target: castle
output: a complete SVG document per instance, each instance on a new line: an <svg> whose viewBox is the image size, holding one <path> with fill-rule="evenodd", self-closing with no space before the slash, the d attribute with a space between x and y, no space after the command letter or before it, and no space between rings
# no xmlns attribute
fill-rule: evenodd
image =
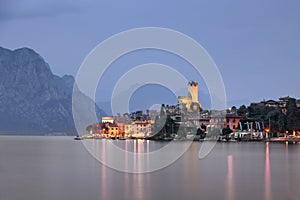
<svg viewBox="0 0 300 200"><path fill-rule="evenodd" d="M190 112L191 111L196 111L200 109L202 109L201 103L198 100L198 82L191 81L193 82L188 82L188 96L178 96L178 104L187 106L186 107L186 110Z"/></svg>

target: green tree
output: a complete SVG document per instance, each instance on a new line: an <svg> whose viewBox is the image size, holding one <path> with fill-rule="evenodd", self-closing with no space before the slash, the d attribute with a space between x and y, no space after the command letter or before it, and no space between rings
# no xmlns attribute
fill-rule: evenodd
<svg viewBox="0 0 300 200"><path fill-rule="evenodd" d="M90 125L86 127L86 131L89 133L92 131L93 127L94 126Z"/></svg>
<svg viewBox="0 0 300 200"><path fill-rule="evenodd" d="M285 131L287 128L287 120L286 115L281 112L281 113L278 118L278 122L279 128L281 132L285 132Z"/></svg>
<svg viewBox="0 0 300 200"><path fill-rule="evenodd" d="M223 128L222 131L222 135L225 136L226 140L228 141L230 139L229 136L232 132L233 134L233 132L230 128L226 127L228 128Z"/></svg>
<svg viewBox="0 0 300 200"><path fill-rule="evenodd" d="M289 131L292 131L300 128L300 112L297 107L296 104L296 99L292 98L290 98L287 103L286 109L287 107L286 118L286 126Z"/></svg>
<svg viewBox="0 0 300 200"><path fill-rule="evenodd" d="M223 136L224 135L228 135L234 132L229 128L227 127L228 128L223 128L222 131Z"/></svg>
<svg viewBox="0 0 300 200"><path fill-rule="evenodd" d="M167 115L165 123L166 137L170 137L172 133L174 133L175 124L174 120L169 116L171 115Z"/></svg>
<svg viewBox="0 0 300 200"><path fill-rule="evenodd" d="M205 132L207 129L206 125L202 123L201 125L201 129Z"/></svg>
<svg viewBox="0 0 300 200"><path fill-rule="evenodd" d="M244 105L242 105L242 107L241 105L239 109L237 109L237 114L240 116L246 117L247 109L248 108Z"/></svg>
<svg viewBox="0 0 300 200"><path fill-rule="evenodd" d="M204 132L202 128L198 128L197 131L196 135L200 136L200 139L204 139L206 137L206 133Z"/></svg>

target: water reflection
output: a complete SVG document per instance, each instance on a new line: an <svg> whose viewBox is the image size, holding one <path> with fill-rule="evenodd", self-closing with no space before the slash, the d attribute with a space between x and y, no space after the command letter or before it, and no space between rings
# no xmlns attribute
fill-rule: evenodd
<svg viewBox="0 0 300 200"><path fill-rule="evenodd" d="M132 184L128 178L128 182L125 183L126 185L133 184L134 187L132 187L133 190L131 191L134 196L133 200L134 199L145 199L147 194L147 188L145 180L150 180L149 175L149 173L144 174L140 173L136 174L132 174L126 173L126 176L129 176L128 175L133 178L133 182ZM143 169L140 169L144 166L143 159L141 159L141 154L146 153L151 151L149 150L150 146L149 141L145 142L147 141L142 140L138 139L140 140L134 140L134 153L136 153L134 157L134 163L135 161L134 167L140 171ZM145 149L145 143L146 145L146 152ZM149 198L149 196L146 197Z"/></svg>
<svg viewBox="0 0 300 200"><path fill-rule="evenodd" d="M137 164L137 155L136 157L137 153L136 155L137 151L137 143L136 145L137 141L138 140L133 140L134 145L133 146L133 150L134 154L133 159L133 167L135 172L137 168L136 162Z"/></svg>
<svg viewBox="0 0 300 200"><path fill-rule="evenodd" d="M148 153L147 158L147 162L146 160L147 164L147 170L151 169L150 168L150 158ZM151 141L147 140L147 151L145 152L149 153L150 151L150 142Z"/></svg>
<svg viewBox="0 0 300 200"><path fill-rule="evenodd" d="M204 160L198 160L199 143L194 143L188 151L177 161L173 165L153 173L141 174L122 173L99 163L88 154L81 144L71 138L19 137L1 137L0 142L0 178L0 199L41 199L45 200L62 199L80 200L85 199L141 199L145 200L160 199L239 199L247 200L262 199L268 200L272 199L276 200L287 199L299 199L300 193L299 187L300 173L300 145L294 145L290 143L243 143L239 144L225 143L218 143L212 153ZM149 141L142 143L133 140L132 141L104 140L85 140L92 147L94 151L99 153L95 156L103 156L104 161L119 158L112 154L109 147L111 142L120 146L126 151L133 152L135 143L135 151L147 151L157 149L163 145L159 142ZM129 168L133 167L133 159L127 158L118 161ZM126 157L127 153L122 151L122 156ZM137 147L143 143L144 147Z"/></svg>
<svg viewBox="0 0 300 200"><path fill-rule="evenodd" d="M270 163L269 146L269 142L266 142L265 155L265 200L270 200L272 199L271 192L271 178L270 167Z"/></svg>
<svg viewBox="0 0 300 200"><path fill-rule="evenodd" d="M144 145L143 140L139 140L141 139L137 140L138 147L137 156L136 154L137 159L138 171L142 171L143 164L144 164L142 159L141 159L140 155L144 153Z"/></svg>
<svg viewBox="0 0 300 200"><path fill-rule="evenodd" d="M102 176L101 177L101 192L102 190L101 194L102 198L100 199L109 199L107 195L107 178L106 167L105 165L101 165ZM102 148L103 158L103 162L106 162L106 140L102 140ZM98 144L97 146L99 147Z"/></svg>
<svg viewBox="0 0 300 200"><path fill-rule="evenodd" d="M295 172L291 170L295 168L292 163L296 160L296 155L292 143L282 143L278 144L270 143L245 143L238 145L224 143L217 145L215 151L219 153L211 154L218 158L209 157L204 160L197 159L197 151L199 144L195 143L189 149L184 156L177 161L172 166L154 173L136 174L116 172L102 164L100 169L101 177L98 179L101 193L100 199L114 199L121 196L137 199L150 199L149 194L153 197L160 196L160 184L174 192L174 198L181 195L187 199L194 199L193 196L203 196L205 200L210 197L232 200L244 198L245 199L251 199L250 197L267 200L276 199L282 199L286 194L290 194L294 185L290 183L295 181ZM141 159L142 154L158 149L166 143L144 140L104 140L87 140L90 144L95 152L97 152L96 157L102 157L104 163L112 159L118 160L120 165L124 165L126 169L134 168L137 172L143 167L149 168L150 163L149 157L145 156ZM124 150L121 160L113 154L110 147L111 142ZM218 192L212 194L206 193L207 189L211 186L218 188ZM275 151L274 155L269 153L271 149ZM116 194L112 188L119 189ZM134 153L133 158L128 155ZM270 156L277 156L274 160ZM167 179L161 180L164 175ZM218 164L224 163L222 167ZM273 162L272 169L271 173L271 165ZM172 187L178 190L170 189ZM154 189L157 193L152 192ZM172 196L168 191L167 194ZM271 185L271 177L273 182Z"/></svg>
<svg viewBox="0 0 300 200"><path fill-rule="evenodd" d="M227 176L227 200L232 200L236 199L234 197L234 188L233 171L233 156L231 155L230 154L227 158L227 165L228 169Z"/></svg>
<svg viewBox="0 0 300 200"><path fill-rule="evenodd" d="M286 142L285 154L284 171L285 177L284 175L285 181L285 192L289 193L287 192L289 192L290 184L290 175L289 166L290 168L289 163L289 144L290 143Z"/></svg>
<svg viewBox="0 0 300 200"><path fill-rule="evenodd" d="M125 173L124 178L124 196L130 196L131 193L130 188L130 180L129 173ZM124 155L125 159L125 169L128 170L128 155L127 153L129 150L130 141L128 140L126 140L125 143L125 152L124 150L125 157Z"/></svg>

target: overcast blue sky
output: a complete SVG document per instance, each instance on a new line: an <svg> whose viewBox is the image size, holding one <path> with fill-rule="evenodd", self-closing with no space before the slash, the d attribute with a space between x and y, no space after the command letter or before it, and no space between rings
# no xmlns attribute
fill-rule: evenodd
<svg viewBox="0 0 300 200"><path fill-rule="evenodd" d="M300 63L300 1L296 0L279 1L275 0L254 0L250 1L236 0L195 0L185 1L153 0L149 1L143 0L124 0L120 1L112 0L103 1L87 0L0 0L0 46L13 49L25 46L33 48L49 63L53 72L59 75L70 74L75 75L85 56L99 43L112 35L125 30L138 27L153 26L170 28L185 33L200 43L209 53L217 65L223 77L229 103L245 103L288 95L300 97L299 81ZM139 63L151 61L151 57L145 58L138 56ZM165 58L159 58L164 62ZM117 66L114 71L118 71Z"/></svg>

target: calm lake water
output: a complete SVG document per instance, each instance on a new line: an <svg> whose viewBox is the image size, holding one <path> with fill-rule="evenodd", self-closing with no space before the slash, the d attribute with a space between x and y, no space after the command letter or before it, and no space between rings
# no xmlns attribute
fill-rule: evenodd
<svg viewBox="0 0 300 200"><path fill-rule="evenodd" d="M300 199L300 145L272 143L218 143L208 157L202 160L198 160L198 153L201 143L195 142L179 160L170 166L155 172L144 174L130 174L116 171L104 166L94 159L85 149L80 141L76 141L71 137L32 137L10 136L0 136L0 200L79 200L87 199L91 200L98 199L110 200L127 199L152 199L190 199L241 199L246 200L261 199L265 200L276 199ZM154 149L163 145L163 143L150 141L148 145ZM127 141L113 141L121 145ZM132 145L137 141L132 141L126 142ZM139 143L146 146L148 142Z"/></svg>

